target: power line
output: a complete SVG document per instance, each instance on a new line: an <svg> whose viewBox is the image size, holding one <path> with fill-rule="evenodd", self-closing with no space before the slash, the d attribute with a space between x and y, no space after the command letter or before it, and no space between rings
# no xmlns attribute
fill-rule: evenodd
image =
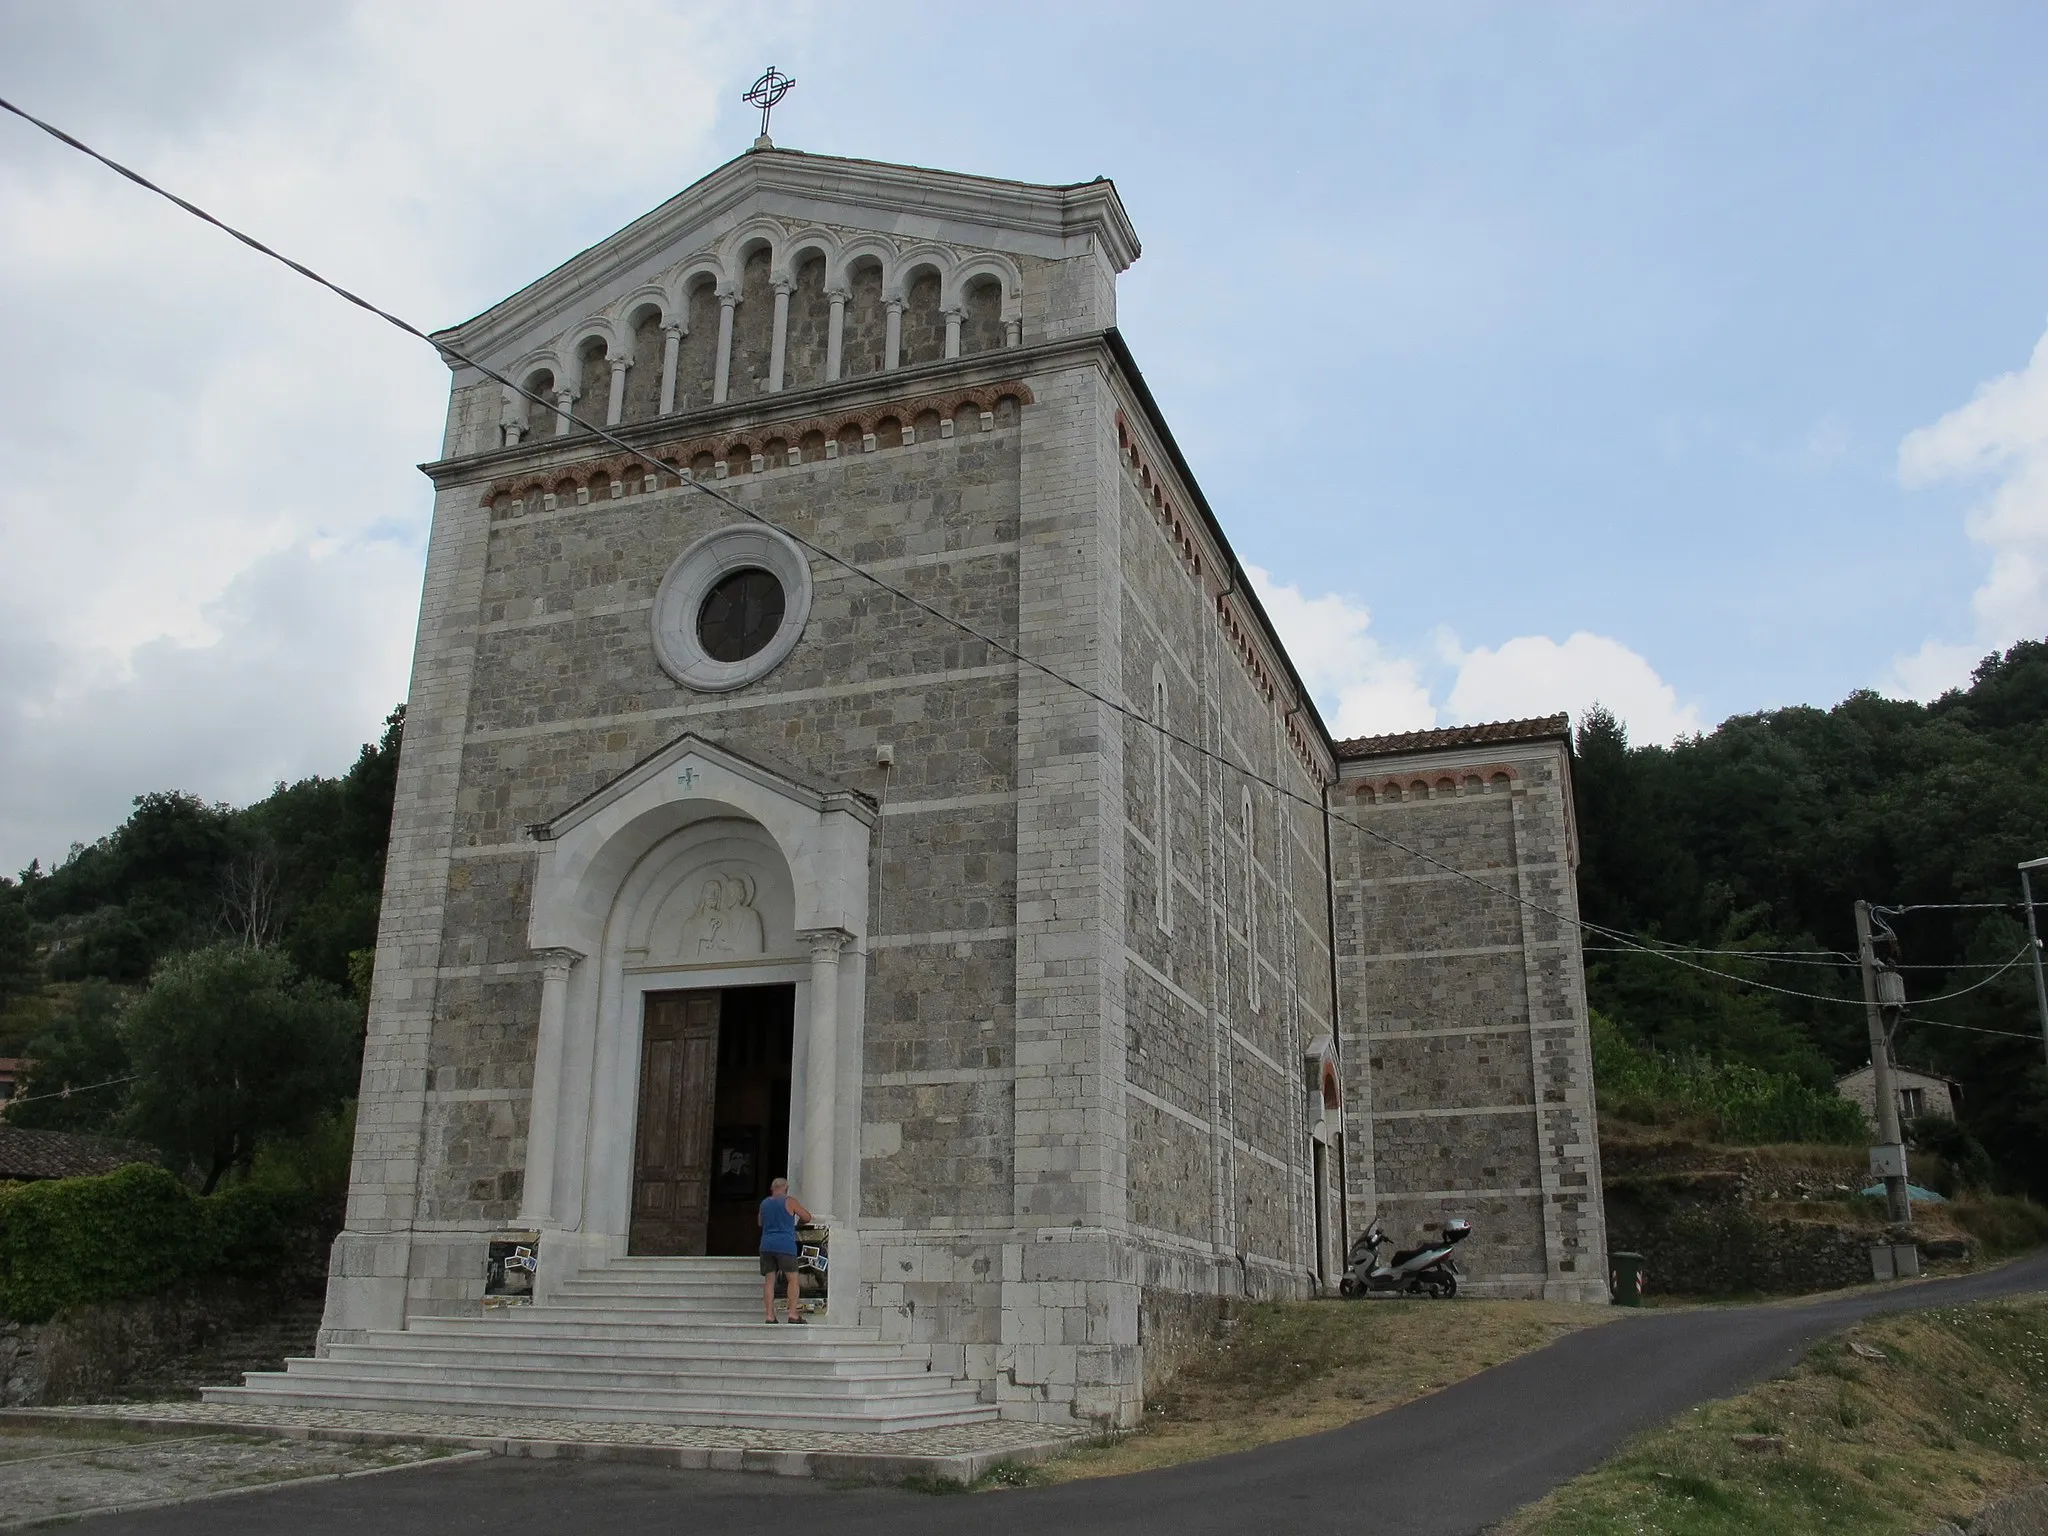
<svg viewBox="0 0 2048 1536"><path fill-rule="evenodd" d="M17 1105L53 1099L64 1099L103 1088L137 1080L140 1074L131 1074L97 1083L76 1087L67 1086L63 1089L0 1101L0 1111L8 1110Z"/></svg>
<svg viewBox="0 0 2048 1536"><path fill-rule="evenodd" d="M1762 961L1774 964L1799 965L1829 969L1854 969L1857 963L1853 957L1830 951L1756 951L1737 949L1672 947L1650 951L1661 954L1696 954ZM2003 970L2012 963L1974 962L1900 962L1889 965L1890 969L1902 971L1938 971ZM1582 949L1588 953L1633 953L1637 951L1627 946L1583 945ZM1834 954L1836 959L1810 959L1798 957L1810 954Z"/></svg>
<svg viewBox="0 0 2048 1536"><path fill-rule="evenodd" d="M1787 996L1860 1007L1860 1000L1793 990L1701 965L1629 935L1565 914L1481 878L1341 814L1324 799L1314 800L1177 732L1091 686L1070 677L996 637L918 597L800 533L781 524L619 437L605 426L588 421L290 257L2 97L1 108L214 228L408 335L435 348L444 360L473 370L646 465L658 478L671 477L749 520L776 531L821 558L1064 687L1255 784L1346 825L1365 836L1507 900L1571 926L1711 976Z"/></svg>
<svg viewBox="0 0 2048 1536"><path fill-rule="evenodd" d="M2034 1043L2039 1037L2031 1032L2015 1032L1914 1017L1909 1016L1902 1022L2023 1040Z"/></svg>

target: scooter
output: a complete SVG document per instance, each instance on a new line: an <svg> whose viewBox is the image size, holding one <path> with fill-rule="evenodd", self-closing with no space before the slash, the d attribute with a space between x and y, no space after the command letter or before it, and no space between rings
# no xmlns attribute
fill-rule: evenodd
<svg viewBox="0 0 2048 1536"><path fill-rule="evenodd" d="M1440 1237L1421 1246L1395 1252L1390 1260L1381 1261L1379 1250L1387 1242L1377 1219L1353 1245L1347 1258L1347 1272L1339 1283L1339 1293L1351 1299L1372 1294L1425 1295L1444 1300L1456 1295L1460 1271L1451 1255L1456 1246L1472 1234L1471 1222L1458 1217L1446 1223Z"/></svg>

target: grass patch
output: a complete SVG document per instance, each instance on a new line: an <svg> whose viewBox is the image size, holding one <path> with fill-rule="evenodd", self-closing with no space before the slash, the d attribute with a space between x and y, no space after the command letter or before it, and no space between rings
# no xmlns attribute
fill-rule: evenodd
<svg viewBox="0 0 2048 1536"><path fill-rule="evenodd" d="M1502 1529L1507 1536L1799 1536L1913 1536L1949 1519L1958 1523L2005 1492L2039 1482L2048 1471L2048 1301L2029 1298L1876 1320L1816 1345L1790 1373L1734 1398L1703 1405L1631 1443L1614 1459L1517 1515Z"/></svg>
<svg viewBox="0 0 2048 1536"><path fill-rule="evenodd" d="M1172 1383L1148 1402L1146 1422L1136 1430L1099 1437L1049 1463L1024 1470L1033 1482L1061 1482L1168 1466L1328 1430L1412 1400L1587 1326L1612 1320L1616 1312L1604 1306L1526 1301L1386 1300L1259 1303L1226 1325L1195 1354Z"/></svg>

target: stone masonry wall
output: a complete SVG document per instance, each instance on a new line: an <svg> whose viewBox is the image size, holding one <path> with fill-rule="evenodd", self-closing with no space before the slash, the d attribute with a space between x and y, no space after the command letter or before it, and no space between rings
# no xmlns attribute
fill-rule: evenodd
<svg viewBox="0 0 2048 1536"><path fill-rule="evenodd" d="M1330 1030L1330 980L1319 785L1281 729L1281 711L1219 629L1216 596L1162 520L1130 459L1120 473L1124 697L1147 717L1123 721L1126 897L1121 913L1130 1005L1125 1040L1130 1218L1135 1240L1177 1284L1227 1294L1302 1295L1317 1267L1303 1053L1312 1038ZM1161 683L1166 713L1156 720Z"/></svg>
<svg viewBox="0 0 2048 1536"><path fill-rule="evenodd" d="M1393 1243L1405 1245L1454 1216L1472 1219L1476 1231L1460 1253L1472 1290L1485 1294L1604 1299L1606 1268L1587 1015L1576 918L1568 759L1563 742L1537 740L1346 762L1333 799L1347 1128L1356 1149L1349 1159L1348 1224L1355 1234L1377 1216Z"/></svg>

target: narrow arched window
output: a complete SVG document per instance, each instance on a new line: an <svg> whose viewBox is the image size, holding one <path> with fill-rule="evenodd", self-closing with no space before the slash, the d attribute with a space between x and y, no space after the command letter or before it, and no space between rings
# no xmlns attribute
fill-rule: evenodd
<svg viewBox="0 0 2048 1536"><path fill-rule="evenodd" d="M1247 947L1246 992L1248 1006L1256 1012L1260 1004L1260 969L1258 947L1259 888L1255 823L1252 799L1248 785L1241 790L1240 816L1245 898L1245 928Z"/></svg>
<svg viewBox="0 0 2048 1536"><path fill-rule="evenodd" d="M1156 870L1155 917L1158 927L1166 933L1172 931L1172 839L1171 764L1168 746L1168 692L1163 670L1154 665L1152 710L1154 757L1155 859Z"/></svg>

